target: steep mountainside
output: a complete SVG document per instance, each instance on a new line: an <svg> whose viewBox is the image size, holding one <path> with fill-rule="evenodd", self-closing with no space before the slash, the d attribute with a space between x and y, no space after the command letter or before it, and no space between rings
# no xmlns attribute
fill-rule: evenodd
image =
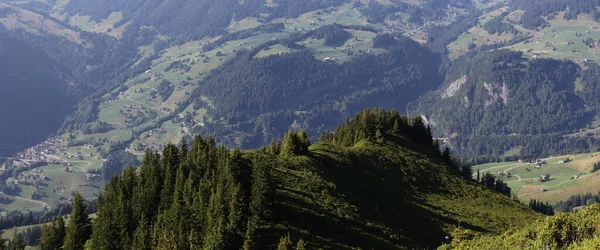
<svg viewBox="0 0 600 250"><path fill-rule="evenodd" d="M426 95L415 105L415 109L420 111L443 137L454 138L453 144L466 156L489 155L498 156L517 146L525 147L520 154L535 156L546 153L567 153L571 150L586 149L598 143L592 138L573 138L550 146L542 141L548 142L558 135L572 133L591 124L596 112L589 107L596 107L597 103L588 97L596 93L595 89L578 87L580 71L580 67L571 61L561 61L549 59L525 60L521 53L503 50L486 53L473 54L457 59L447 71L445 84L437 91ZM488 141L487 146L471 148L479 141ZM591 78L586 76L586 83ZM583 75L594 75L592 72ZM501 138L509 135L509 138ZM593 69L582 71L587 72Z"/></svg>
<svg viewBox="0 0 600 250"><path fill-rule="evenodd" d="M228 124L244 124L236 128L228 128L217 123L200 127L203 134L227 130L219 136L235 135L240 132L248 134L253 139L240 145L244 147L262 145L269 142L274 138L281 137L291 126L307 130L313 135L319 134L345 118L365 107L395 107L403 110L406 104L427 91L437 88L442 78L438 72L441 61L440 57L412 40L403 37L396 39L392 38L386 51L376 55L366 53L357 55L352 61L339 64L317 60L307 51L262 58L254 58L243 56L204 83L195 91L194 96L204 96L212 101L213 108L208 109L207 115L214 117L224 117ZM208 106L198 97L195 101L194 110Z"/></svg>
<svg viewBox="0 0 600 250"><path fill-rule="evenodd" d="M435 148L431 137L419 118L411 119L400 116L394 111L368 110L359 114L338 129L335 134L325 134L321 142L311 145L303 132L286 134L283 142L273 144L256 151L232 151L216 146L213 139L196 137L191 146L167 146L161 154L147 152L141 169L128 168L123 175L112 179L99 199L91 243L94 249L126 249L135 248L174 249L217 248L271 249L286 243L284 236L289 235L294 245L301 239L310 248L341 249L365 248L394 249L436 247L451 230L458 226L487 234L495 234L511 227L521 227L541 217L521 204L459 175L462 170L443 160L444 156Z"/></svg>
<svg viewBox="0 0 600 250"><path fill-rule="evenodd" d="M70 115L59 114L64 122L56 137L48 139L42 146L54 153L45 156L41 153L11 162L8 167L20 180L11 196L40 199L39 210L77 189L87 198L96 198L104 180L87 178L89 174L109 177L135 158L141 158L146 150L163 150L167 144L191 139L193 134L209 135L230 147L252 148L267 144L290 130L306 130L312 140L357 111L374 106L397 109L412 115L424 115L435 136L441 138L462 158L484 162L501 158L530 157L587 151L600 145L595 134L600 124L597 83L598 67L593 64L600 35L594 11L585 8L597 5L594 1L549 1L547 11L539 11L542 2L484 0L326 0L304 1L277 0L217 1L117 1L91 0L29 1L3 0L0 6L0 24L9 36L35 51L43 54L63 68L61 94L73 99L78 104ZM58 191L24 180L34 171L59 172L65 163L77 169L72 174L55 173L57 178L41 181L50 186L63 182L76 183ZM56 160L36 169L29 169L29 165L49 156ZM490 52L501 47L514 52ZM534 15L545 21L534 25L538 20L529 20ZM40 141L51 133L45 132L36 138Z"/></svg>
<svg viewBox="0 0 600 250"><path fill-rule="evenodd" d="M0 125L0 156L10 156L21 148L38 142L42 138L56 131L61 125L65 116L72 112L75 102L60 90L67 87L67 82L61 78L65 71L60 65L39 52L35 52L21 43L9 37L4 31L0 30L0 80L0 115L3 121Z"/></svg>

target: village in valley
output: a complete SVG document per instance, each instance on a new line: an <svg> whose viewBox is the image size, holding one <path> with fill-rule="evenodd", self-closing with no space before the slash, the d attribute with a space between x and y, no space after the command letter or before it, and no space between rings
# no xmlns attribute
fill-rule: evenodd
<svg viewBox="0 0 600 250"><path fill-rule="evenodd" d="M102 159L101 154L90 144L85 144L78 146L69 146L69 139L61 136L54 136L36 145L16 154L3 163L0 169L3 202L2 211L19 210L40 211L49 209L57 203L70 202L73 192L80 192L88 198L96 197L103 185L103 180L101 168L106 159ZM107 141L105 146L109 145L115 141Z"/></svg>

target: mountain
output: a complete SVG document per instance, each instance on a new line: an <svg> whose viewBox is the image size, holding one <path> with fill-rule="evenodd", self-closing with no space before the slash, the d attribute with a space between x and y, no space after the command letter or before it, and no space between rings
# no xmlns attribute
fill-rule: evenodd
<svg viewBox="0 0 600 250"><path fill-rule="evenodd" d="M221 248L274 248L286 241L285 236L289 235L295 245L300 239L311 248L315 247L343 249L372 247L389 249L436 247L451 230L458 226L487 234L495 234L512 227L522 227L541 217L525 206L472 181L468 172L468 181L454 163L447 163L419 118L411 119L398 115L396 111L368 110L360 113L332 133L325 134L319 142L311 145L304 132L289 132L283 140L258 150L238 151L215 145L214 139L197 136L191 145L168 145L162 154L147 152L139 172L132 167L126 169L121 177L113 177L99 198L91 244L94 249L166 248L185 249L197 247Z"/></svg>
<svg viewBox="0 0 600 250"><path fill-rule="evenodd" d="M255 139L241 145L243 147L262 145L283 134L294 124L314 135L324 132L324 128L331 128L336 123L365 107L397 107L402 109L417 96L436 88L441 80L438 70L442 58L410 39L389 37L391 44L387 46L385 51L375 55L366 53L357 55L350 61L339 64L318 60L310 53L306 51L262 58L243 56L205 82L192 94L192 98L201 95L212 101L206 115L212 117L223 117L227 124L242 124L236 128L229 128L215 123L199 128L198 132L205 134L220 130L219 135L227 136L245 133ZM195 98L194 110L207 107L206 103L200 98ZM374 42L380 37L376 35Z"/></svg>
<svg viewBox="0 0 600 250"><path fill-rule="evenodd" d="M41 53L35 51L8 36L4 31L0 30L0 77L3 81L0 85L0 115L4 121L0 125L0 131L7 131L0 134L0 156L9 156L26 146L38 143L39 139L56 132L61 125L65 116L71 112L75 101L60 90L67 87L67 82L60 77L66 72L60 65Z"/></svg>
<svg viewBox="0 0 600 250"><path fill-rule="evenodd" d="M596 83L598 68L594 63L598 39L596 13L586 7L598 5L593 1L551 1L545 10L542 2L487 0L413 0L215 1L113 1L95 0L73 1L19 1L5 0L0 2L0 23L7 37L56 63L60 98L71 102L69 112L53 113L55 119L62 121L60 128L41 130L22 144L6 143L14 148L4 156L17 152L4 164L7 169L2 176L15 178L15 182L0 184L10 196L28 199L4 205L7 210L32 209L37 212L61 203L77 190L87 199L96 199L105 182L129 163L138 164L146 150L163 150L167 144L193 139L193 135L213 136L218 144L249 149L269 144L289 131L304 130L312 141L358 111L371 107L393 108L409 115L422 116L435 137L462 159L477 163L587 152L600 147L596 133L599 126ZM26 125L0 131L6 137ZM43 171L51 176L34 186ZM23 153L36 143L34 154Z"/></svg>
<svg viewBox="0 0 600 250"><path fill-rule="evenodd" d="M445 84L439 89L421 97L414 107L427 117L429 123L444 137L449 138L463 155L469 158L488 155L494 157L501 155L518 146L525 148L519 154L536 156L545 154L568 153L578 149L583 150L599 145L594 138L568 138L561 140L552 138L564 138L563 135L577 132L580 128L590 126L596 114L596 102L588 98L597 92L587 83L591 80L588 75L593 74L594 68L582 69L573 62L548 59L526 60L521 53L507 50L499 50L494 52L474 54L457 59L447 72ZM485 146L471 148L474 143ZM552 146L544 142L554 142Z"/></svg>

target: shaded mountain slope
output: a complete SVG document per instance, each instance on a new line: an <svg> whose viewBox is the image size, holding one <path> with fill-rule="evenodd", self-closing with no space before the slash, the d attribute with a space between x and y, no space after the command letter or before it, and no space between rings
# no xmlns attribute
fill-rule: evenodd
<svg viewBox="0 0 600 250"><path fill-rule="evenodd" d="M4 131L0 136L0 156L10 155L21 148L38 142L38 140L55 132L61 125L65 116L71 112L74 101L60 90L66 88L67 83L59 77L65 72L62 67L41 53L35 52L18 41L14 40L0 30L0 80L0 116L3 120L0 124L0 131Z"/></svg>
<svg viewBox="0 0 600 250"><path fill-rule="evenodd" d="M306 130L312 135L317 135L326 129L334 128L340 121L365 108L375 107L404 109L407 103L429 90L436 89L443 79L438 70L441 62L440 56L407 37L397 37L394 44L379 54L359 54L351 61L339 64L315 59L316 52L305 50L293 53L259 58L244 56L217 72L200 86L193 94L195 104L193 109L208 108L208 115L212 117L223 117L226 124L237 124L233 126L224 126L219 122L208 123L204 126L196 127L195 133L215 135L228 144L249 148L264 144L283 135L291 127ZM232 139L241 134L249 136L240 143ZM200 96L205 96L211 101L211 105L207 104Z"/></svg>
<svg viewBox="0 0 600 250"><path fill-rule="evenodd" d="M595 115L592 108L597 106L595 101L591 101L590 97L595 95L594 81L595 74L593 69L584 70L583 82L579 80L581 68L570 60L538 59L526 60L520 52L505 50L497 51L466 55L456 60L447 70L445 84L438 90L424 95L410 107L425 115L439 137L451 138L450 142L463 159L472 159L478 156L501 156L512 148L520 146L524 149L515 154L535 157L542 155L578 152L577 150L587 150L599 144L593 137L564 137L563 135L575 132L581 128L590 125ZM577 84L581 85L584 91L578 90Z"/></svg>

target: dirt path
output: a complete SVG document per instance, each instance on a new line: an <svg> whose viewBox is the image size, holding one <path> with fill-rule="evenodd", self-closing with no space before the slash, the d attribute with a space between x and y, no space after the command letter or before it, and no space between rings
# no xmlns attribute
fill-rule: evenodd
<svg viewBox="0 0 600 250"><path fill-rule="evenodd" d="M42 201L30 199L25 198L18 196L11 196L14 198L18 200L26 201L42 205L43 206L48 206L49 208L48 204Z"/></svg>

